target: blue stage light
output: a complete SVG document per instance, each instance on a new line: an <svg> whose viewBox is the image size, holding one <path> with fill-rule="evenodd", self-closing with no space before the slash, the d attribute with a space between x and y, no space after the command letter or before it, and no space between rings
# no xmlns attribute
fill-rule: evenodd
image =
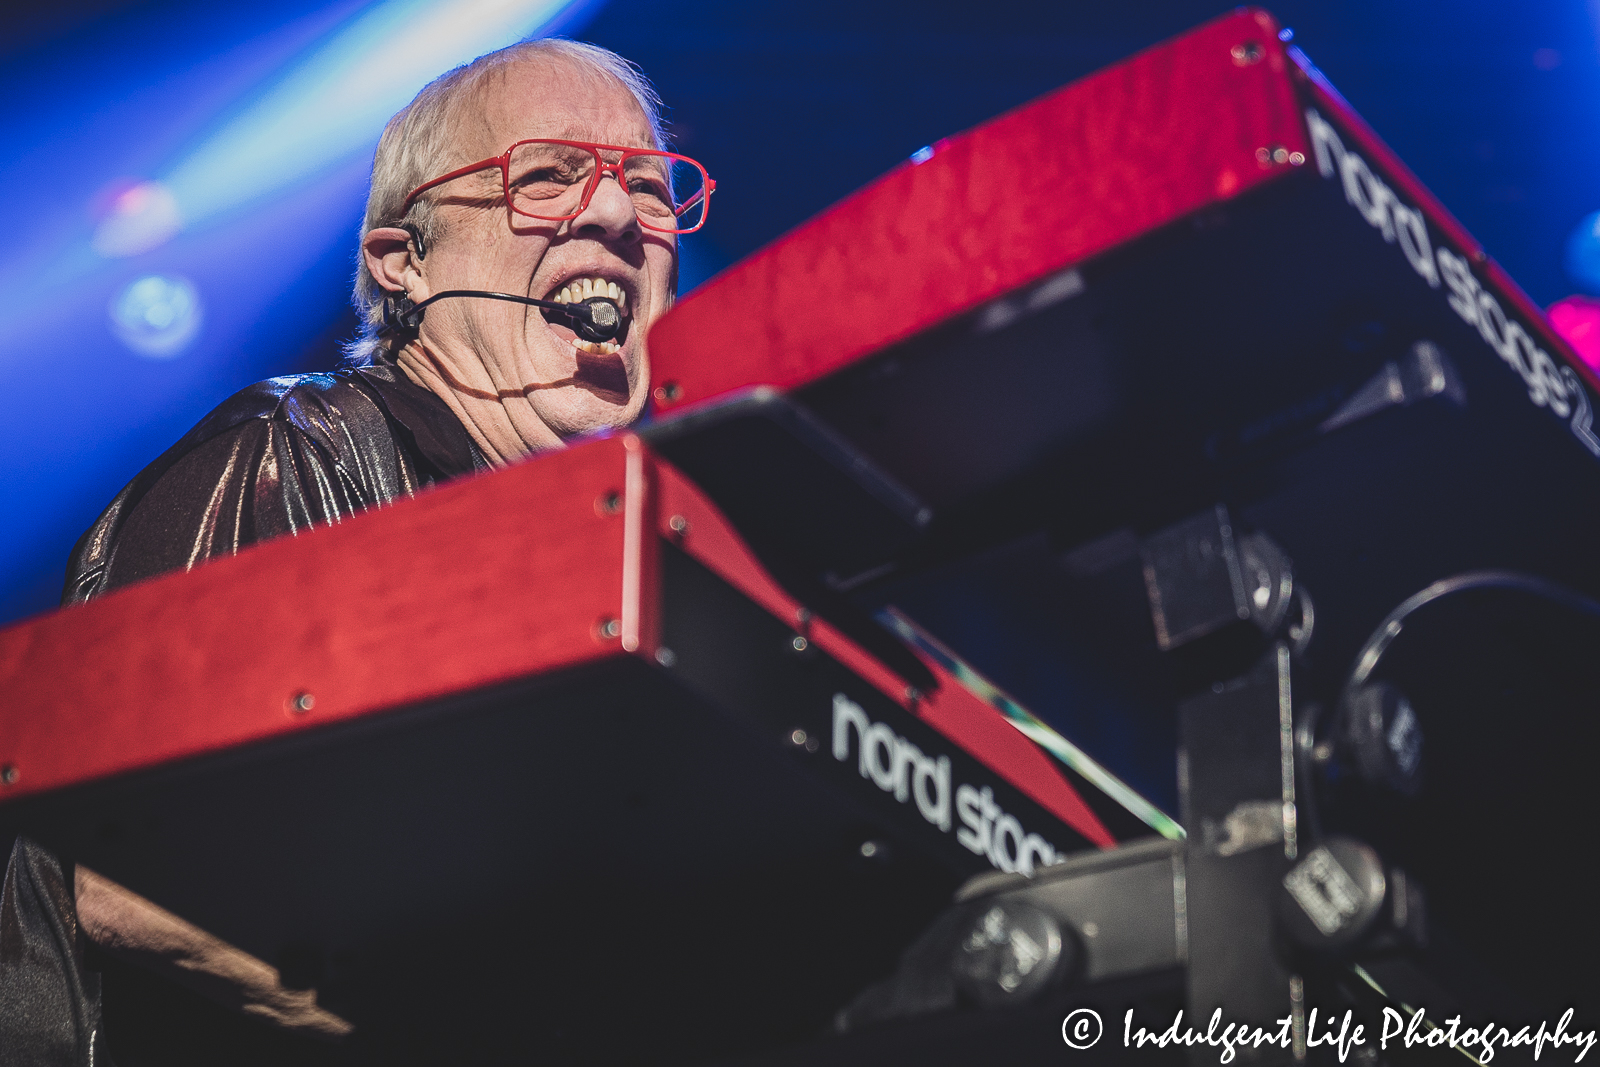
<svg viewBox="0 0 1600 1067"><path fill-rule="evenodd" d="M1564 266L1569 277L1582 291L1594 295L1600 295L1600 211L1585 216L1569 235L1564 249Z"/></svg>
<svg viewBox="0 0 1600 1067"><path fill-rule="evenodd" d="M144 181L131 185L112 198L105 214L97 226L91 242L96 251L108 258L119 258L137 255L162 245L183 228L183 218L176 199L169 188L160 182Z"/></svg>
<svg viewBox="0 0 1600 1067"><path fill-rule="evenodd" d="M163 183L171 189L185 223L191 226L313 176L352 155L370 153L385 122L435 76L483 54L572 18L594 4L561 0L381 0L334 32L232 119L168 172Z"/></svg>

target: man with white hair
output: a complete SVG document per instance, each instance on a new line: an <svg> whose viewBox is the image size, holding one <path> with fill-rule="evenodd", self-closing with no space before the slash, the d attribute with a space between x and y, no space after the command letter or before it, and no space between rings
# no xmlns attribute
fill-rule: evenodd
<svg viewBox="0 0 1600 1067"><path fill-rule="evenodd" d="M63 603L79 602L155 574L188 567L271 537L329 523L458 475L500 466L590 432L626 426L642 413L650 386L646 334L675 298L678 235L703 225L713 184L698 163L665 151L656 94L637 69L610 51L566 40L535 40L492 53L437 79L388 123L377 150L359 250L355 300L364 328L338 372L270 379L233 396L125 487L72 551ZM70 880L47 851L18 840L0 899L0 1047L4 1064L93 1063L99 983L85 970L77 932L104 947L290 1027L336 1034L344 1024L316 1008L313 997L279 988L276 972L81 867Z"/></svg>
<svg viewBox="0 0 1600 1067"><path fill-rule="evenodd" d="M493 53L436 80L387 125L378 148L360 246L355 301L364 323L349 366L337 373L270 379L232 397L128 485L79 542L69 564L64 602L78 602L129 582L233 552L249 543L333 521L453 476L504 464L585 433L628 425L642 412L650 388L645 334L675 298L678 234L702 225L713 185L695 162L663 151L657 97L638 71L609 51L570 41L540 39ZM556 306L606 301L620 329L607 341Z"/></svg>

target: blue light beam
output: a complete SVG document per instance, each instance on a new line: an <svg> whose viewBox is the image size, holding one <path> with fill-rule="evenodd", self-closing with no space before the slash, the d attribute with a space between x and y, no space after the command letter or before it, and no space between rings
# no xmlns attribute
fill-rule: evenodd
<svg viewBox="0 0 1600 1067"><path fill-rule="evenodd" d="M331 35L240 114L169 171L161 182L172 192L186 225L193 226L311 176L356 151L370 151L387 120L434 77L478 56L534 34L546 33L575 14L570 8L592 6L579 0L384 0L373 5Z"/></svg>

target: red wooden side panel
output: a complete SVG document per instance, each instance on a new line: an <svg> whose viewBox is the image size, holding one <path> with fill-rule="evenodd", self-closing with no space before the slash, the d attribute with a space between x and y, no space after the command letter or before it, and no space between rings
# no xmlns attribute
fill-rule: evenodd
<svg viewBox="0 0 1600 1067"><path fill-rule="evenodd" d="M15 768L15 782L0 786L0 801L262 739L610 655L623 655L620 640L602 638L597 623L620 616L623 597L625 447L619 438L548 454L511 469L453 484L310 534L267 543L184 574L170 575L0 631L0 764ZM310 712L294 713L290 701L302 692L315 699Z"/></svg>
<svg viewBox="0 0 1600 1067"><path fill-rule="evenodd" d="M15 773L0 789L0 802L264 740L609 656L655 653L659 610L655 537L672 538L742 591L901 704L909 706L906 683L822 620L814 620L762 570L751 551L695 486L630 435L546 455L506 471L463 481L296 538L273 541L184 574L169 575L0 631L0 764ZM1111 845L1111 837L1051 762L997 714L949 680L917 709L931 724L1095 843ZM303 712L293 704L304 693L313 703ZM618 621L615 637L601 630L606 620Z"/></svg>
<svg viewBox="0 0 1600 1067"><path fill-rule="evenodd" d="M1263 11L1240 10L936 146L930 160L905 164L697 290L656 326L650 338L657 402L671 408L761 383L787 388L813 379L1051 272L1056 271L1284 174L1292 164L1272 162L1271 148L1304 162L1307 144L1276 22Z"/></svg>

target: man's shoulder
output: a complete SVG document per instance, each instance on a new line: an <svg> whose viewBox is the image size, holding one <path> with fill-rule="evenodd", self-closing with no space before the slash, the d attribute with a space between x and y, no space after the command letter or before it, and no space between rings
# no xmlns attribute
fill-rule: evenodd
<svg viewBox="0 0 1600 1067"><path fill-rule="evenodd" d="M266 420L292 427L336 464L344 457L363 464L357 456L392 448L406 452L420 467L428 482L488 468L488 463L450 407L430 390L413 382L392 363L384 362L329 372L285 376L258 382L234 395L197 426L185 440L189 448L253 420Z"/></svg>
<svg viewBox="0 0 1600 1067"><path fill-rule="evenodd" d="M186 530L215 554L214 501L231 493L246 503L228 513L244 525L222 540L230 551L272 535L281 526L288 532L392 499L440 477L429 453L419 449L409 422L453 423L458 437L467 437L446 406L387 365L275 377L244 388L220 404L124 487L72 550L63 603L95 597L120 581L107 573L130 520L148 498L160 514L137 549L120 552L121 562L135 577L180 565L167 559ZM446 455L455 465L442 476L472 468L474 451L446 436L461 456Z"/></svg>
<svg viewBox="0 0 1600 1067"><path fill-rule="evenodd" d="M338 426L354 421L378 424L385 422L370 367L361 369L297 374L270 378L250 385L231 396L200 421L177 445L182 451L255 420L266 420L288 424L329 445L344 435L335 432Z"/></svg>

